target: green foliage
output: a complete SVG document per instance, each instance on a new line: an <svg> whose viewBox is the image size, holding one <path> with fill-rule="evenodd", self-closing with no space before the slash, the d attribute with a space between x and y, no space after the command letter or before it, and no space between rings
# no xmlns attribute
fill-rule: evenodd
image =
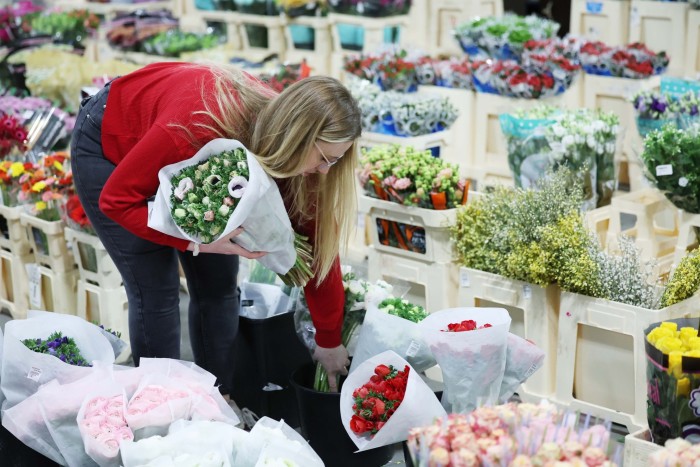
<svg viewBox="0 0 700 467"><path fill-rule="evenodd" d="M644 141L644 150L641 157L645 164L649 175L659 189L664 192L668 199L679 208L692 213L700 213L700 133L699 129L689 130L682 130L668 124L660 130L651 132ZM666 170L656 171L659 166L671 166Z"/></svg>
<svg viewBox="0 0 700 467"><path fill-rule="evenodd" d="M661 306L666 307L682 301L694 295L700 288L700 250L696 250L683 258L674 273L671 279L667 285L661 300Z"/></svg>

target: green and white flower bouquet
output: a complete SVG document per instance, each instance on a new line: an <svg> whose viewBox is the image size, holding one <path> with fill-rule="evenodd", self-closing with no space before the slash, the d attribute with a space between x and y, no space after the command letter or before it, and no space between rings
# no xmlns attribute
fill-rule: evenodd
<svg viewBox="0 0 700 467"><path fill-rule="evenodd" d="M148 226L163 233L200 244L212 243L241 226L245 231L232 240L249 251L264 251L269 253L257 261L278 274L287 285L304 286L312 276L311 267L312 260L311 249L305 238L294 233L276 182L262 168L253 155L237 140L215 139L204 146L191 158L162 168L158 173L160 185L153 204L149 211Z"/></svg>

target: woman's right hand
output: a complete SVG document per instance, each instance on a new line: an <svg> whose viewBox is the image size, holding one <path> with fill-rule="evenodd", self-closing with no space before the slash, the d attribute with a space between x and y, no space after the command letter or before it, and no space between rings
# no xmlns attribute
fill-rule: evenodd
<svg viewBox="0 0 700 467"><path fill-rule="evenodd" d="M268 252L250 252L239 245L233 242L234 238L243 232L243 228L239 227L227 235L210 244L200 244L199 249L200 253L209 253L233 255L238 255L250 259L258 259L266 255ZM193 251L194 247L193 242L188 246L188 250Z"/></svg>

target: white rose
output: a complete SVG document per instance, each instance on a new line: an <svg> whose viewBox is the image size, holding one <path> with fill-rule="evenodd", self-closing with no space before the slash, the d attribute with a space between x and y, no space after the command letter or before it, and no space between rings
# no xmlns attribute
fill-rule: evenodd
<svg viewBox="0 0 700 467"><path fill-rule="evenodd" d="M210 198L207 196L205 196L202 200L202 204L207 205L207 207L210 203Z"/></svg>
<svg viewBox="0 0 700 467"><path fill-rule="evenodd" d="M186 216L186 212L185 210L181 208L178 208L174 210L174 216L178 218L183 218Z"/></svg>
<svg viewBox="0 0 700 467"><path fill-rule="evenodd" d="M352 280L354 281L350 281L348 288L350 292L351 293L357 295L364 294L365 291L363 287L361 282L357 280Z"/></svg>
<svg viewBox="0 0 700 467"><path fill-rule="evenodd" d="M218 211L222 216L226 216L230 212L230 208L226 205L224 204L219 207Z"/></svg>

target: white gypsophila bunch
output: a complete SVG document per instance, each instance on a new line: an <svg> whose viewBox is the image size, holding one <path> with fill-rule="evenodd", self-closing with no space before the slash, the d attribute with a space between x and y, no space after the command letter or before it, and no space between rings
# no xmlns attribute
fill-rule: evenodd
<svg viewBox="0 0 700 467"><path fill-rule="evenodd" d="M598 268L602 291L602 296L612 301L623 303L648 309L657 309L659 302L659 295L656 285L656 276L654 272L656 265L655 261L644 261L641 257L641 253L634 243L634 239L624 236L619 236L619 254L601 251L594 251L593 255Z"/></svg>

